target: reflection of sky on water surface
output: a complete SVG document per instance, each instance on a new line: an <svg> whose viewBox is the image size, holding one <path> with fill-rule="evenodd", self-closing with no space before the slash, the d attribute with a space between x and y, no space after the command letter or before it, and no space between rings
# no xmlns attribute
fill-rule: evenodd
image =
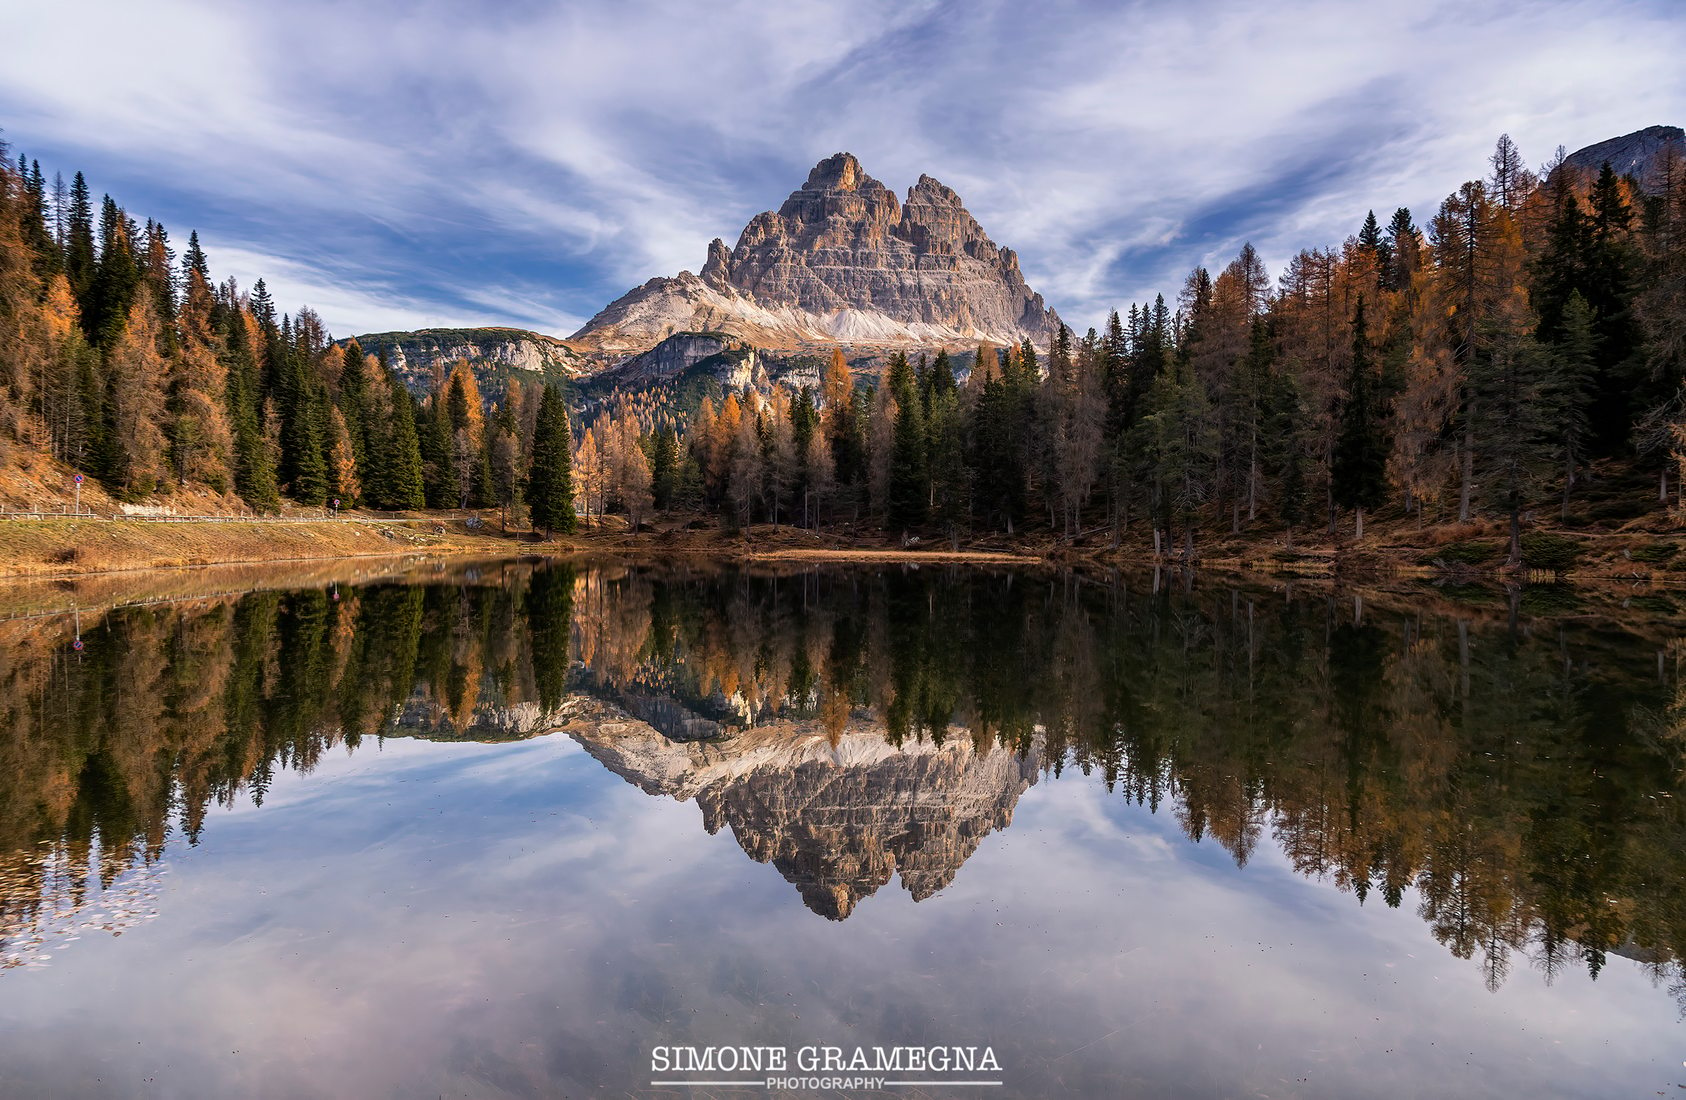
<svg viewBox="0 0 1686 1100"><path fill-rule="evenodd" d="M1270 843L1242 870L1217 844L1188 844L1171 813L1149 814L1079 774L1044 779L1021 796L1011 828L989 836L944 892L917 904L902 889L880 889L841 924L814 916L773 868L749 861L729 834L705 835L696 806L643 795L560 736L504 745L433 744L399 739L326 758L312 776L279 770L263 807L218 814L199 848L172 847L156 920L121 937L85 936L44 970L0 974L0 1090L9 1095L346 1096L629 1094L645 1084L652 1043L991 1043L1012 1094L1341 1096L1642 1095L1675 1088L1686 1035L1669 998L1628 961L1615 957L1596 982L1570 967L1551 985L1522 968L1495 994L1483 989L1481 967L1449 955L1415 914L1413 897L1395 911L1298 876Z"/></svg>

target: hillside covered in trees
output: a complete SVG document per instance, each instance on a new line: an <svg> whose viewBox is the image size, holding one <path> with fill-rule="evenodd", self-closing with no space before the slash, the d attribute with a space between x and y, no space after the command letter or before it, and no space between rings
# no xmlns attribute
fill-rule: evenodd
<svg viewBox="0 0 1686 1100"><path fill-rule="evenodd" d="M383 356L366 356L356 342L337 346L314 311L281 312L261 278L250 290L214 278L195 232L178 259L165 227L149 219L142 227L108 195L97 213L83 174L49 184L38 162L8 159L0 146L0 471L43 456L91 476L117 501L166 501L176 495L214 496L223 506L275 512L285 498L300 505L406 509L510 506L530 479L546 431L567 435L565 406L557 394L541 400L542 385L511 380L491 411L480 400L476 376L465 363L433 369L419 397ZM550 513L572 517L571 507L546 503ZM563 490L569 448L560 449Z"/></svg>
<svg viewBox="0 0 1686 1100"><path fill-rule="evenodd" d="M1520 561L1523 528L1531 524L1616 525L1678 507L1686 343L1686 160L1668 146L1640 179L1555 161L1536 174L1506 136L1500 139L1484 176L1452 192L1423 226L1403 207L1383 221L1371 213L1340 247L1302 250L1274 282L1250 244L1218 274L1196 267L1175 300L1136 304L1080 338L1062 328L1044 357L1030 344L968 356L893 357L877 389L855 386L841 352L833 358L818 393L773 388L704 399L679 447L660 434L655 500L720 509L740 522L869 523L897 532L1021 532L1028 526L1066 538L1140 531L1157 552L1195 553L1200 532L1292 540L1297 529L1363 540L1365 517L1381 511L1419 525L1464 524L1486 515L1506 521L1510 563ZM621 415L646 419L642 400L629 400ZM623 487L611 484L598 503L611 508Z"/></svg>
<svg viewBox="0 0 1686 1100"><path fill-rule="evenodd" d="M894 535L1090 538L1193 556L1208 535L1293 542L1297 533L1363 540L1366 520L1379 515L1424 526L1502 518L1513 565L1528 526L1606 529L1676 509L1686 417L1686 160L1670 145L1638 176L1556 160L1535 173L1504 136L1481 177L1459 186L1422 225L1409 209L1367 218L1340 247L1305 249L1274 279L1250 244L1218 273L1196 267L1175 298L1132 305L1081 337L1062 326L1050 343L894 355L875 384L859 380L840 349L812 385L775 384L760 370L741 388L693 378L589 397L574 429L560 388L514 377L489 401L470 363L440 364L408 387L385 359L333 341L310 309L281 314L261 281L249 290L214 280L195 235L178 261L162 225L138 225L108 196L98 211L80 174L68 186L21 158L0 165L0 462L33 452L89 473L119 500L201 490L265 511L288 499L306 505L499 509L550 531L602 513L624 512L634 528L656 511L714 514L730 526L771 523Z"/></svg>

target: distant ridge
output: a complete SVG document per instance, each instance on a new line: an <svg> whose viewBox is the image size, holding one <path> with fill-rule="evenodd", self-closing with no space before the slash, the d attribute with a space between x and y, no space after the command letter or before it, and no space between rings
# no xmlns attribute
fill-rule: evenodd
<svg viewBox="0 0 1686 1100"><path fill-rule="evenodd" d="M482 392L489 399L502 390L510 377L561 379L576 376L586 369L580 354L558 337L510 327L490 326L471 328L438 328L363 334L354 338L365 353L377 355L384 351L391 366L407 386L418 391L426 388L436 370L447 369L458 360L469 363L475 370Z"/></svg>

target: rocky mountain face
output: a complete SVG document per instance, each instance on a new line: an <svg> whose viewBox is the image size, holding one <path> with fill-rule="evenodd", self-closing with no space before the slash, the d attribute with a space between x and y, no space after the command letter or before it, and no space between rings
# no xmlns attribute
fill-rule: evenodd
<svg viewBox="0 0 1686 1100"><path fill-rule="evenodd" d="M413 331L366 334L354 338L366 353L377 354L384 350L392 367L410 388L420 391L428 386L436 369L448 370L456 361L466 361L473 367L484 397L489 398L502 391L510 377L565 379L586 371L587 362L578 352L556 337L513 328L488 327L465 329L426 329Z"/></svg>
<svg viewBox="0 0 1686 1100"><path fill-rule="evenodd" d="M1655 194L1660 189L1662 164L1670 149L1686 162L1686 131L1676 126L1655 125L1629 134L1599 142L1576 151L1565 158L1563 166L1580 172L1589 180L1601 170L1602 164L1608 161L1618 176L1633 176L1644 190Z"/></svg>
<svg viewBox="0 0 1686 1100"><path fill-rule="evenodd" d="M895 878L919 901L945 888L989 833L1008 827L1019 797L1037 780L1041 761L1036 751L1022 756L994 744L980 750L962 730L938 745L928 741L895 747L873 723L854 719L834 738L816 723L784 722L738 731L723 739L677 740L624 712L584 705L563 728L599 762L649 794L697 801L710 834L727 827L750 858L774 865L813 911L834 921L846 918L862 900Z"/></svg>
<svg viewBox="0 0 1686 1100"><path fill-rule="evenodd" d="M654 347L611 368L606 377L613 380L617 387L631 387L661 379L677 377L702 364L728 389L741 389L750 384L759 363L757 349L741 339L720 333L704 332L681 332L665 339Z"/></svg>
<svg viewBox="0 0 1686 1100"><path fill-rule="evenodd" d="M861 347L1003 344L1026 338L1045 343L1058 319L1024 281L1015 252L993 243L950 188L923 175L903 200L865 172L852 154L840 153L819 163L777 211L764 212L750 221L732 250L716 238L700 273L653 279L611 303L570 339L581 346L611 354L640 352L679 332L718 331L770 349L839 344Z"/></svg>

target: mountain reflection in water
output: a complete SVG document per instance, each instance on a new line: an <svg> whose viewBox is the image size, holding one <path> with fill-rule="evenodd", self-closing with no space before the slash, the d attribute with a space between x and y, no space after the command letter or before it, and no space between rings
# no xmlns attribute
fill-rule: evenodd
<svg viewBox="0 0 1686 1100"><path fill-rule="evenodd" d="M840 921L894 877L918 901L947 888L989 835L1010 828L1019 797L1040 779L1077 769L1120 798L1174 817L1189 840L1220 844L1239 867L1272 842L1301 874L1330 879L1360 904L1412 905L1448 951L1479 966L1494 989L1521 963L1550 980L1568 967L1598 975L1612 954L1630 957L1681 998L1686 935L1686 833L1682 819L1686 726L1681 631L1662 622L1516 620L1463 609L1204 583L1174 594L1143 581L955 568L763 571L695 566L582 568L515 563L421 581L213 598L81 615L79 652L65 617L0 623L0 962L35 966L51 937L108 932L155 912L149 867L216 828L211 808L247 798L259 807L279 769L311 770L328 750L388 737L488 741L564 735L644 793L696 802L710 834L726 827L751 859L773 865L814 913Z"/></svg>

